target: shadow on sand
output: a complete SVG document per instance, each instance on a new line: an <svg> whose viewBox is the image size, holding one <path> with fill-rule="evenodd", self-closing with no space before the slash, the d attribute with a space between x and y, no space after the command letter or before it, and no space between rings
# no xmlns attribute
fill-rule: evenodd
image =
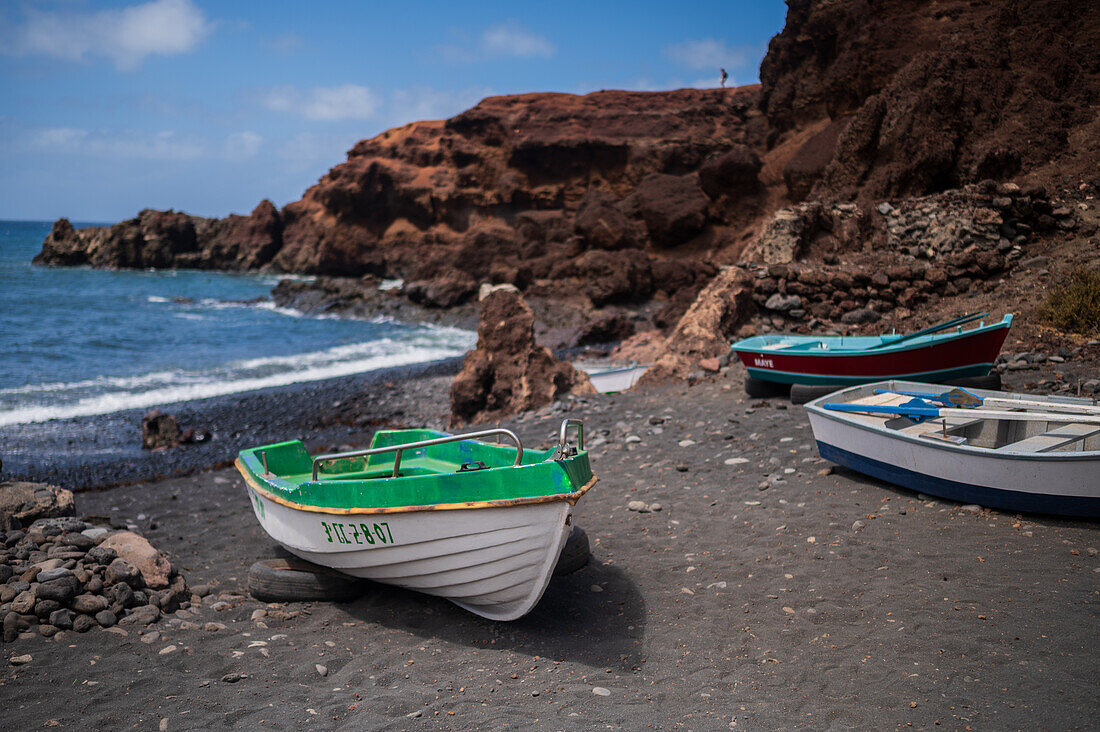
<svg viewBox="0 0 1100 732"><path fill-rule="evenodd" d="M348 614L361 621L407 632L426 639L438 639L476 649L506 649L529 655L628 671L639 665L644 655L643 640L646 614L644 601L634 582L619 568L600 564L593 558L585 567L569 576L553 577L540 603L527 615L510 623L483 619L440 598L377 583L366 583L364 595L342 607ZM597 585L602 591L592 591Z"/></svg>

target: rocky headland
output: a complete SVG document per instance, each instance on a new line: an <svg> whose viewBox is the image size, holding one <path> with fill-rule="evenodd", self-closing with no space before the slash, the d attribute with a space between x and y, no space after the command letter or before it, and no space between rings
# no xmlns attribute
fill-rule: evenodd
<svg viewBox="0 0 1100 732"><path fill-rule="evenodd" d="M147 211L113 226L75 230L66 219L58 220L35 261L41 264L260 270L325 276L317 282L280 285L276 299L318 310L473 323L472 305L482 284L512 284L534 305L539 335L553 337L552 347L621 339L636 331L668 334L720 269L737 264L752 273L752 302L741 319L753 329L868 331L921 325L976 305L1015 310L1022 343L1034 343L1041 330L1030 314L1049 282L1078 267L1100 267L1095 196L1100 129L1095 112L1100 93L1100 9L1068 0L988 3L826 3L791 0L785 29L773 39L761 67L761 84L732 89L649 92L603 91L585 95L537 93L489 98L449 120L415 122L360 142L299 200L279 209L263 200L250 215L210 220L172 211ZM377 287L381 277L401 283L383 294Z"/></svg>

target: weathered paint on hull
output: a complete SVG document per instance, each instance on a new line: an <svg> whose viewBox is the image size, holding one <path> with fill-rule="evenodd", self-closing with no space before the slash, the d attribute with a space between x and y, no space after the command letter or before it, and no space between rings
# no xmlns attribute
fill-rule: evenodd
<svg viewBox="0 0 1100 732"><path fill-rule="evenodd" d="M353 575L446 598L470 612L494 620L513 620L529 612L541 600L566 539L572 506L564 500L518 506L441 511L414 511L381 515L352 515L298 510L269 499L266 495L246 485L258 521L270 536L289 551L303 559Z"/></svg>
<svg viewBox="0 0 1100 732"><path fill-rule="evenodd" d="M810 353L785 353L781 350L736 350L737 355L754 378L783 383L852 385L893 378L902 378L918 381L939 381L987 374L996 358L1010 327L1006 324L997 327L978 329L969 334L947 338L910 348L853 350L847 353L840 349Z"/></svg>
<svg viewBox="0 0 1100 732"><path fill-rule="evenodd" d="M815 400L805 406L822 457L855 470L901 486L948 499L1005 509L1069 515L1100 516L1100 454L1093 452L1012 453L968 446L942 444L873 426L854 423L841 412L830 412L819 406L826 401L847 401L852 390ZM870 394L875 388L912 390L920 385L897 381L858 387L860 394ZM1007 395L983 390L970 390L979 396Z"/></svg>
<svg viewBox="0 0 1100 732"><path fill-rule="evenodd" d="M835 374L820 374L792 373L752 368L747 369L749 375L760 380L789 384L851 386L885 378L895 378L928 383L935 383L970 377L987 375L992 367L992 362L971 365L959 368L928 372L891 374L872 377L864 376L847 376Z"/></svg>

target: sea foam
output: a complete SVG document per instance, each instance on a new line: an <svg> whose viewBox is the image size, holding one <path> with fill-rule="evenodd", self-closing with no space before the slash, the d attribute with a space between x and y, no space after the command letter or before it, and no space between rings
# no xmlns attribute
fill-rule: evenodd
<svg viewBox="0 0 1100 732"><path fill-rule="evenodd" d="M209 371L160 371L129 377L102 377L70 383L39 384L0 390L0 403L14 401L22 403L6 410L0 407L0 426L103 414L130 409L145 408L242 392L351 375L380 369L433 361L460 355L473 345L474 334L460 329L434 327L410 338L384 338L370 342L342 345L316 352L240 360Z"/></svg>

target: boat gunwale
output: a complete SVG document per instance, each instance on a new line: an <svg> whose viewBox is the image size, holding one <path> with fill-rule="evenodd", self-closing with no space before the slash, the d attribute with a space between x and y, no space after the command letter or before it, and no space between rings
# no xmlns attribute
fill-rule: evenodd
<svg viewBox="0 0 1100 732"><path fill-rule="evenodd" d="M541 496L534 496L453 503L378 507L352 507L348 508L326 507L295 502L273 493L268 487L263 485L239 457L235 460L234 465L251 488L269 500L289 508L301 511L337 515L379 515L436 511L496 508L564 501L573 506L599 479L594 472L588 481L575 491Z"/></svg>
<svg viewBox="0 0 1100 732"><path fill-rule="evenodd" d="M1006 314L1001 321L964 331L951 333L931 334L922 337L930 340L913 339L909 340L900 340L895 344L828 351L823 349L816 352L794 352L784 353L775 349L769 349L762 346L749 346L739 345L751 340L773 337L771 335L753 336L731 344L731 350L738 354L743 353L765 356L787 355L803 357L823 358L838 357L846 358L861 357L872 357L879 354L901 353L906 351L923 349L960 339L971 337L1003 328L1007 330L1011 327L1013 314ZM805 339L805 343L837 340L845 338L866 337L869 336L817 336L797 334L775 334L775 337ZM899 338L905 335L899 333Z"/></svg>
<svg viewBox="0 0 1100 732"><path fill-rule="evenodd" d="M833 392L805 404L805 410L817 416L850 427L894 439L901 439L906 442L924 447L956 454L961 453L998 460L1004 459L1029 461L1052 462L1095 460L1100 459L1100 450L1048 452L1049 453L1000 451L996 449L931 441L896 430L890 430L883 425L872 425L850 418L844 418L845 413L827 410L822 406L826 400L833 401L843 392L847 392L874 387L883 388L898 384L905 386L928 387L930 384L889 380L853 386ZM970 390L979 395L989 390ZM1073 423L1073 419L1068 419L1064 422ZM1050 420L1061 424L1061 420Z"/></svg>

